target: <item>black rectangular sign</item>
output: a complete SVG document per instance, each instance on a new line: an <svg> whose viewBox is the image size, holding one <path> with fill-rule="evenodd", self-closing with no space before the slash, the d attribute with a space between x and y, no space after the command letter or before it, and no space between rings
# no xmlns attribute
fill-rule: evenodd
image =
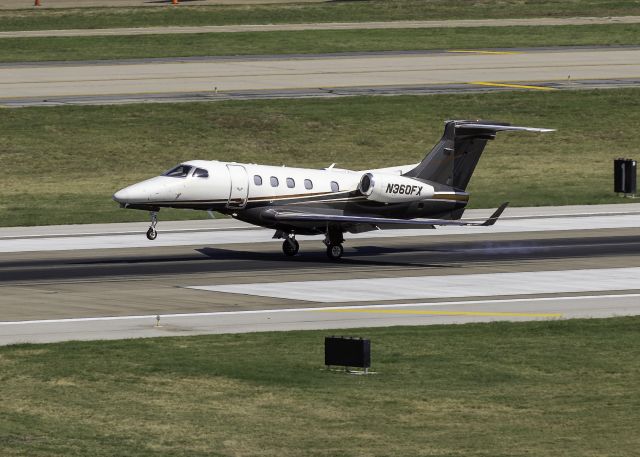
<svg viewBox="0 0 640 457"><path fill-rule="evenodd" d="M370 368L370 340L366 340L361 338L341 337L330 336L332 337L325 337L325 365L330 366L340 366L366 368Z"/></svg>
<svg viewBox="0 0 640 457"><path fill-rule="evenodd" d="M623 193L626 195L635 195L637 191L637 185L636 181L637 177L637 164L635 160L618 158L614 160L614 192L619 193Z"/></svg>

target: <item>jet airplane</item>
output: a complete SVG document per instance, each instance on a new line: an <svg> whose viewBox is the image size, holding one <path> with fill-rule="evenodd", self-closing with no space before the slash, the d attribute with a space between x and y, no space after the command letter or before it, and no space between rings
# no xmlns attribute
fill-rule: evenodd
<svg viewBox="0 0 640 457"><path fill-rule="evenodd" d="M153 241L157 236L157 212L164 207L216 211L249 223L276 230L273 238L283 239L282 251L288 256L295 256L300 249L295 235L323 235L329 259L339 259L343 253L344 234L392 228L434 228L438 226L489 226L494 224L509 203L504 203L485 221L461 220L469 199L466 188L488 141L494 139L497 133L503 131L549 132L554 129L522 127L490 121L447 120L442 138L419 164L361 171L354 171L330 167L323 169L309 169L228 162L195 160L182 163L158 176L132 185L116 192L112 198L122 207L150 211L151 223L146 237Z"/></svg>

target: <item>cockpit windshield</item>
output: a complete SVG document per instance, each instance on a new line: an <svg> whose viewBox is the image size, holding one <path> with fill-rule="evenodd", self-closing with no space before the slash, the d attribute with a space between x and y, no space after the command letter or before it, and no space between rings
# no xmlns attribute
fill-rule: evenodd
<svg viewBox="0 0 640 457"><path fill-rule="evenodd" d="M163 176L184 178L188 176L193 167L186 165L181 164L171 169L163 174Z"/></svg>

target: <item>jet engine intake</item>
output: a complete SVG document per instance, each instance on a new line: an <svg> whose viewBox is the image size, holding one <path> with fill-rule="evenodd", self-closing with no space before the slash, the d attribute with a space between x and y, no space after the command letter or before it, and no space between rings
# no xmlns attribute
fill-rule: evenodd
<svg viewBox="0 0 640 457"><path fill-rule="evenodd" d="M391 203L419 201L433 197L434 193L434 188L430 185L414 179L396 175L365 173L362 177L358 186L358 191L369 200L385 203Z"/></svg>

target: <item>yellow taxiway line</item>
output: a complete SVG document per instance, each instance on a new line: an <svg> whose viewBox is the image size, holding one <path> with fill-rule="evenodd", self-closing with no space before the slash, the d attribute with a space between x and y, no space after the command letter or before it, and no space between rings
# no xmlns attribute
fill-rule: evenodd
<svg viewBox="0 0 640 457"><path fill-rule="evenodd" d="M496 87L518 88L523 89L532 89L537 90L550 91L557 90L556 88L539 86L514 84L498 83L477 81L475 82L471 82L468 84L476 85Z"/></svg>
<svg viewBox="0 0 640 457"><path fill-rule="evenodd" d="M353 309L338 308L334 309L325 309L320 311L326 312L347 313L366 313L389 314L416 315L452 316L508 317L530 317L553 318L558 318L562 317L562 313L530 313L508 312L490 312L468 311L454 311L410 310L384 309L369 309L365 308L359 309Z"/></svg>

